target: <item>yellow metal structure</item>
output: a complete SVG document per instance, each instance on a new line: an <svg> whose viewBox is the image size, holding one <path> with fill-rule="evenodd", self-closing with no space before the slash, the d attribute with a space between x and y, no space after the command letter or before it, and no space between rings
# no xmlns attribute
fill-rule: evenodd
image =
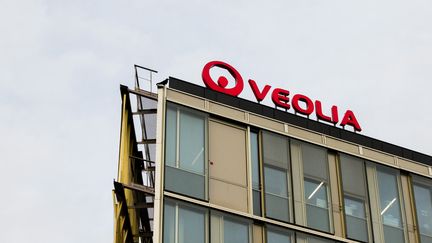
<svg viewBox="0 0 432 243"><path fill-rule="evenodd" d="M138 150L138 144L146 141L139 142L136 137L133 119L133 112L131 106L130 93L127 87L123 86L121 88L122 102L120 140L119 151L118 172L117 179L114 183L113 197L114 201L114 243L147 242L152 242L152 232L150 224L149 209L153 207L152 197L154 190L151 185L145 185L144 181L149 178L143 178L143 171L152 169L149 165L152 162L144 158L142 152Z"/></svg>

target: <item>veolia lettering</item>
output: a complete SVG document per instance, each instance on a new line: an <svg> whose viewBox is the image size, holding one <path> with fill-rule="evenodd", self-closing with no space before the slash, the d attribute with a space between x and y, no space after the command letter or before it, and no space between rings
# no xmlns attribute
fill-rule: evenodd
<svg viewBox="0 0 432 243"><path fill-rule="evenodd" d="M333 105L328 113L324 113L321 101L317 100L314 101L306 95L300 94L294 94L290 100L290 91L280 88L274 88L271 95L272 102L278 107L288 110L292 107L296 113L298 113L309 116L314 113L319 120L335 124L339 123L339 114L337 105ZM222 61L211 61L204 66L202 73L202 78L207 88L233 96L238 96L242 91L244 87L243 79L239 72L232 66ZM228 84L228 79L221 75L216 82L210 77L210 68L217 67L227 70L233 77L235 81L235 86L231 88L226 88ZM272 88L270 85L265 85L261 90L255 81L249 78L248 83L257 101L260 102L265 99L265 98ZM352 126L354 130L359 132L362 130L356 117L353 111L346 110L340 124L341 127Z"/></svg>

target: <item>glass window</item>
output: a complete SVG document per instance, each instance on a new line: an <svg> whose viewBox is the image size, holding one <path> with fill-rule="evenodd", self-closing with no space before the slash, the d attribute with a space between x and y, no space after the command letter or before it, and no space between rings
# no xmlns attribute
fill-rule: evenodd
<svg viewBox="0 0 432 243"><path fill-rule="evenodd" d="M189 112L182 111L180 113L179 150L179 167L185 170L198 173L200 174L204 174L204 152L205 144L204 140L205 138L204 134L205 130L204 121L203 117Z"/></svg>
<svg viewBox="0 0 432 243"><path fill-rule="evenodd" d="M305 195L307 218L307 224L309 227L325 231L330 231L329 218L329 212L327 200L327 184L323 181L316 181L309 179L305 178L304 184L305 188Z"/></svg>
<svg viewBox="0 0 432 243"><path fill-rule="evenodd" d="M179 207L178 220L179 229L178 231L179 243L201 243L205 242L205 215L202 211L189 207Z"/></svg>
<svg viewBox="0 0 432 243"><path fill-rule="evenodd" d="M330 220L329 216L330 212L328 192L328 162L326 149L316 146L310 144L302 143L302 155L304 178L304 194L306 206L307 225L312 228L329 232L330 230Z"/></svg>
<svg viewBox="0 0 432 243"><path fill-rule="evenodd" d="M288 222L289 220L289 205L287 183L287 174L286 170L282 170L274 169L270 167L265 167L264 169L266 190L265 194L266 212L266 216L272 218L277 219Z"/></svg>
<svg viewBox="0 0 432 243"><path fill-rule="evenodd" d="M380 206L380 213L383 225L384 235L385 242L390 243L400 243L404 242L404 235L402 223L401 210L398 188L398 171L393 169L388 168L381 166L377 166L377 174L379 194Z"/></svg>
<svg viewBox="0 0 432 243"><path fill-rule="evenodd" d="M288 138L283 136L263 131L263 152L264 162L267 164L286 169L290 168L289 167L289 142Z"/></svg>
<svg viewBox="0 0 432 243"><path fill-rule="evenodd" d="M164 207L164 224L163 243L201 243L206 242L206 211L200 208L191 206L184 203L180 203L166 199Z"/></svg>
<svg viewBox="0 0 432 243"><path fill-rule="evenodd" d="M168 103L166 117L166 137L165 160L165 189L200 199L205 199L205 142L206 118L204 114Z"/></svg>
<svg viewBox="0 0 432 243"><path fill-rule="evenodd" d="M258 134L252 131L250 135L251 151L252 175L252 179L253 199L253 211L254 215L262 216L261 215L261 199L260 178L259 153L258 150L259 150L258 143Z"/></svg>
<svg viewBox="0 0 432 243"><path fill-rule="evenodd" d="M293 242L292 240L293 234L292 232L285 230L281 228L271 227L269 226L267 229L266 233L267 243L289 243Z"/></svg>
<svg viewBox="0 0 432 243"><path fill-rule="evenodd" d="M166 146L165 161L166 165L171 165L169 166L175 167L177 159L176 159L177 129L177 110L174 108L169 106L167 107L166 122Z"/></svg>
<svg viewBox="0 0 432 243"><path fill-rule="evenodd" d="M243 222L237 221L228 217L224 217L224 243L249 243L249 226L248 224Z"/></svg>
<svg viewBox="0 0 432 243"><path fill-rule="evenodd" d="M163 238L164 243L174 243L176 238L175 234L176 230L175 231L176 213L176 205L173 203L169 201L165 201L164 210L164 221Z"/></svg>
<svg viewBox="0 0 432 243"><path fill-rule="evenodd" d="M266 172L266 176L265 180L266 186L266 193L272 194L275 195L286 198L288 197L287 180L287 174L285 170L278 169L270 167L265 168Z"/></svg>
<svg viewBox="0 0 432 243"><path fill-rule="evenodd" d="M288 138L278 135L266 132L262 132L263 140L264 171L264 180L266 217L281 220L286 222L290 222L290 206L289 199L290 191L288 181L289 183L289 142Z"/></svg>
<svg viewBox="0 0 432 243"><path fill-rule="evenodd" d="M346 233L348 238L365 242L369 242L368 227L368 218L366 212L367 204L368 200L367 196L365 170L365 165L363 160L350 156L344 154L340 154L340 162L342 182L344 203L345 221Z"/></svg>
<svg viewBox="0 0 432 243"><path fill-rule="evenodd" d="M420 243L432 243L432 182L430 181L426 182L426 180L422 181L418 177L413 186L416 210L418 226L420 235Z"/></svg>
<svg viewBox="0 0 432 243"><path fill-rule="evenodd" d="M210 229L212 243L251 243L251 221L241 218L235 216L229 215L216 211L212 211L211 214L211 231Z"/></svg>

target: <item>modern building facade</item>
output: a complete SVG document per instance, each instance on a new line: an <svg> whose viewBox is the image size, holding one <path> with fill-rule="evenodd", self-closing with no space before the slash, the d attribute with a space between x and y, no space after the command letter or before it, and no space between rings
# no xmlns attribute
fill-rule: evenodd
<svg viewBox="0 0 432 243"><path fill-rule="evenodd" d="M375 139L250 101L228 95L171 77L158 85L155 94L140 88L138 74L135 90L121 85L122 109L118 173L113 189L115 221L114 242L196 243L267 243L296 242L300 243L339 242L432 243L432 157Z"/></svg>

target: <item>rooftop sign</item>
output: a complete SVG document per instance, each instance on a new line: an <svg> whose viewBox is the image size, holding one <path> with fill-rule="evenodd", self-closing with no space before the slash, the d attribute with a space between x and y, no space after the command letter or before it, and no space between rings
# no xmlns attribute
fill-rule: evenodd
<svg viewBox="0 0 432 243"><path fill-rule="evenodd" d="M322 103L318 100L314 100L303 94L294 94L291 99L289 90L277 87L272 89L271 96L272 102L278 107L288 110L292 107L296 113L298 113L309 116L314 112L318 120L319 120L331 123L335 125L338 124L343 127L350 126L356 131L360 132L362 130L353 111L349 110L346 110L341 120L339 118L339 113L337 105L333 105L329 111L324 112L322 108ZM204 66L202 73L202 78L207 88L236 97L244 90L244 82L242 77L236 69L227 63L220 61L211 61ZM255 81L249 78L248 83L257 101L260 102L266 97L272 88L271 86L266 84L261 90ZM221 75L216 82L210 77L210 70L214 67L218 67L227 70L233 77L235 81L235 85L231 88L227 88L228 84L228 79Z"/></svg>

